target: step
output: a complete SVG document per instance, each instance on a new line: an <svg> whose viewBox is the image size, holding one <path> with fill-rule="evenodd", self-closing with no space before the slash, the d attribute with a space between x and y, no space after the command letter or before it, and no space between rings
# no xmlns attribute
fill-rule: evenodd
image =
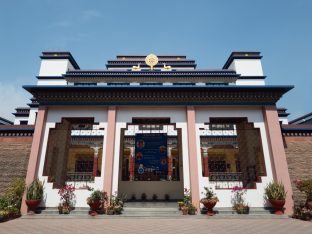
<svg viewBox="0 0 312 234"><path fill-rule="evenodd" d="M273 210L271 208L257 207L250 207L249 212L250 215L268 215L273 214ZM217 213L216 214L228 215L237 214L235 210L232 209L232 207L219 207L221 208L216 208L213 210ZM202 213L204 213L203 211Z"/></svg>
<svg viewBox="0 0 312 234"><path fill-rule="evenodd" d="M166 203L168 202L127 202L125 204L123 213L120 215L106 215L100 214L95 217L98 218L112 218L125 217L129 218L134 217L154 217L159 218L163 217L172 218L206 218L225 219L230 218L239 219L243 218L244 219L259 219L257 218L264 219L275 219L288 218L288 215L276 215L272 214L272 210L270 208L256 207L251 207L249 213L250 214L238 214L229 207L216 207L214 210L216 215L208 217L205 213L205 208L201 210L198 215L182 215L178 208L176 202ZM77 207L68 214L59 214L57 207L40 208L38 214L32 215L26 215L21 218L77 218L92 218L92 216L88 215L89 211L89 207Z"/></svg>
<svg viewBox="0 0 312 234"><path fill-rule="evenodd" d="M38 214L43 215L59 215L59 211L58 208L54 207L48 207L46 208L39 208L38 210ZM76 207L75 209L71 211L71 214L74 215L83 215L88 214L88 213L90 209L87 207Z"/></svg>

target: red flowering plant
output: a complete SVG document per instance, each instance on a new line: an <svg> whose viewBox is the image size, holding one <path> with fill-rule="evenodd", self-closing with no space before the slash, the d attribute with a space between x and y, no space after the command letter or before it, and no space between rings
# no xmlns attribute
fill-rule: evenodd
<svg viewBox="0 0 312 234"><path fill-rule="evenodd" d="M298 190L305 193L307 198L307 200L312 200L312 179L307 179L309 180L295 180L294 183Z"/></svg>
<svg viewBox="0 0 312 234"><path fill-rule="evenodd" d="M239 214L245 214L249 212L249 208L248 204L245 203L245 199L244 196L247 192L247 190L243 188L238 186L234 186L231 191L233 195L231 199L232 205L233 205L233 209Z"/></svg>
<svg viewBox="0 0 312 234"><path fill-rule="evenodd" d="M75 193L74 195L75 188L74 186L69 184L70 185L64 185L60 190L59 188L58 194L60 195L60 199L61 201L58 208L60 213L66 214L70 213L71 210L74 205L73 204L75 197Z"/></svg>
<svg viewBox="0 0 312 234"><path fill-rule="evenodd" d="M295 207L293 216L294 218L298 218L304 220L312 220L312 179L308 179L306 180L297 180L293 181L295 185L298 190L305 193L306 197L306 203Z"/></svg>

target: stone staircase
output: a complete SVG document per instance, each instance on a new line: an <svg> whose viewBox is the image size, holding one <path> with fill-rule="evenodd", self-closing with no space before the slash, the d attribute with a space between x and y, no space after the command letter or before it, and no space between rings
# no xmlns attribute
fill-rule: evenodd
<svg viewBox="0 0 312 234"><path fill-rule="evenodd" d="M181 216L181 213L178 209L177 203L175 202L127 202L125 205L124 210L122 216L133 217L174 217Z"/></svg>

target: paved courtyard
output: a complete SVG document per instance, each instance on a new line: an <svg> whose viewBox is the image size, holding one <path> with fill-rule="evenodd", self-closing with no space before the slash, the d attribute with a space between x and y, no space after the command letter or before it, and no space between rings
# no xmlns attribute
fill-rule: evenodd
<svg viewBox="0 0 312 234"><path fill-rule="evenodd" d="M21 219L21 218L0 224L0 234L13 234L18 233L25 234L29 233L33 234L42 233L46 234L81 233L128 233L144 234L149 233L177 233L182 234L203 233L207 234L212 233L238 233L242 234L246 233L277 234L307 234L312 233L312 222L307 222L291 219L203 219L181 218L177 219L163 218L123 218L103 218L99 219L85 218L77 218L71 219L67 218L37 219Z"/></svg>

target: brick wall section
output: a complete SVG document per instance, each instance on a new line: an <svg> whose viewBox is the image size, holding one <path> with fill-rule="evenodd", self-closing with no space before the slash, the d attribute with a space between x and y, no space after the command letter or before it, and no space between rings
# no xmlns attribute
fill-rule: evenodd
<svg viewBox="0 0 312 234"><path fill-rule="evenodd" d="M312 137L295 136L285 136L285 149L289 170L290 177L292 181L296 179L305 179L312 178ZM299 206L300 202L305 202L305 197L304 193L302 193L295 187L292 182L294 200L295 204Z"/></svg>
<svg viewBox="0 0 312 234"><path fill-rule="evenodd" d="M16 178L20 177L25 178L31 148L32 140L32 136L1 136L0 139L0 195L2 195L10 183Z"/></svg>

